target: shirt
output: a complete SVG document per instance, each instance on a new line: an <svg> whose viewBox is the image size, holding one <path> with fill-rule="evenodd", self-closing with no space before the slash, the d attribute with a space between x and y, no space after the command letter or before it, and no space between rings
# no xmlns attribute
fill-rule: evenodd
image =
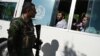
<svg viewBox="0 0 100 56"><path fill-rule="evenodd" d="M66 29L67 27L67 23L65 19L61 19L63 20L57 22L56 27Z"/></svg>

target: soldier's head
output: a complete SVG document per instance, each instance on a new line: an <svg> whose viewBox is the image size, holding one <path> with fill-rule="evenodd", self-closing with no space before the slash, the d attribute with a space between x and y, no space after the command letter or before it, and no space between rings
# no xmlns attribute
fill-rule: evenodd
<svg viewBox="0 0 100 56"><path fill-rule="evenodd" d="M36 14L36 12L35 5L33 3L29 2L25 2L22 9L22 14L27 14L25 15L29 18L34 18Z"/></svg>

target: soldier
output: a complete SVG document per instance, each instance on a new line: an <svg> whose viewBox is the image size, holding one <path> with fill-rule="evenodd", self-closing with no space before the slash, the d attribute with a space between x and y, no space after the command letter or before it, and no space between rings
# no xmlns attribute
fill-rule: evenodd
<svg viewBox="0 0 100 56"><path fill-rule="evenodd" d="M34 18L36 14L36 12L35 5L29 2L25 3L24 3L22 11L22 15L20 17L16 18L15 17L12 21L11 19L10 27L8 31L8 36L9 34L8 39L8 48L9 56L33 56L32 49L35 45L35 44L37 41L37 40L34 34L34 25L32 23L32 18ZM40 39L38 44L41 44L42 43Z"/></svg>

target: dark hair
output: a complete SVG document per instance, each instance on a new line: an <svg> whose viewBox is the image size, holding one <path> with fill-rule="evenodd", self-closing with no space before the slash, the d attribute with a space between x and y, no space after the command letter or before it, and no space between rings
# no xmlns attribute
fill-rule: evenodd
<svg viewBox="0 0 100 56"><path fill-rule="evenodd" d="M22 9L22 14L27 12L28 11L32 10L32 7L36 7L35 6L33 3L29 2L25 2Z"/></svg>
<svg viewBox="0 0 100 56"><path fill-rule="evenodd" d="M62 16L65 16L65 13L63 11L59 11L57 12L62 14Z"/></svg>

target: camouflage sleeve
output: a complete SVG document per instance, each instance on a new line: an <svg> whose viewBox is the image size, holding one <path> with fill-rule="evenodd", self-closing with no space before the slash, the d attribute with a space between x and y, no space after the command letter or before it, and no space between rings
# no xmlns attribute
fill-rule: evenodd
<svg viewBox="0 0 100 56"><path fill-rule="evenodd" d="M10 37L7 39L11 40L15 37L16 37L17 34L19 29L18 21L17 20L13 20L12 22L11 20L9 31L8 33Z"/></svg>
<svg viewBox="0 0 100 56"><path fill-rule="evenodd" d="M14 48L15 46L14 41L19 30L19 27L17 21L13 20L12 22L11 20L10 27L8 30L8 50L9 54L12 54L14 52Z"/></svg>
<svg viewBox="0 0 100 56"><path fill-rule="evenodd" d="M10 28L12 31L12 35L15 35L19 28L17 21L13 21L10 26Z"/></svg>

